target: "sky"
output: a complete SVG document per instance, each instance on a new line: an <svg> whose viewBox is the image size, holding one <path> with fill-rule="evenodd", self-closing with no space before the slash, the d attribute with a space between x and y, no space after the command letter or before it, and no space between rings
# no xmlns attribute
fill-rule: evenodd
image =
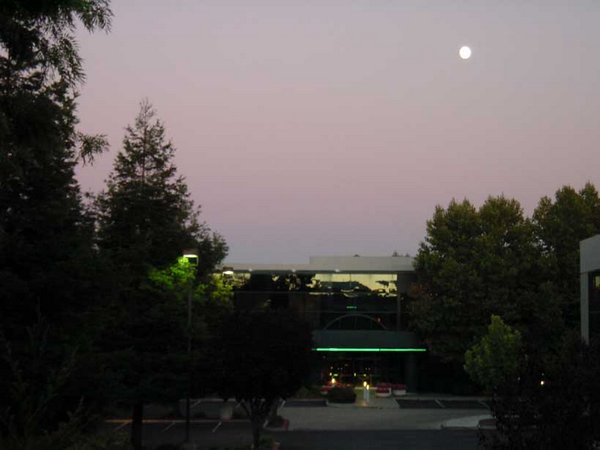
<svg viewBox="0 0 600 450"><path fill-rule="evenodd" d="M101 191L123 139L125 126L133 122L142 99L149 98L177 151L175 162L207 224L227 239L230 262L307 262L309 255L367 255L416 254L436 205L447 206L452 199L468 199L478 206L491 194L517 198L529 216L542 196L551 196L564 184L580 189L588 180L600 188L600 3L596 0L264 0L111 0L114 17L110 34L77 32L87 78L79 93L80 131L106 134L112 148L91 167L80 167L77 174L84 190ZM463 61L457 53L464 44L472 48L472 58Z"/></svg>

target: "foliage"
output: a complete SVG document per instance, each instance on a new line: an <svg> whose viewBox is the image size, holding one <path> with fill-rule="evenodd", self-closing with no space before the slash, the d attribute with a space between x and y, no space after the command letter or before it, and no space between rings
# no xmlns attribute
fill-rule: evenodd
<svg viewBox="0 0 600 450"><path fill-rule="evenodd" d="M0 95L9 101L0 112L0 128L11 125L11 116L24 112L32 117L40 116L18 106L24 101L31 102L31 95L51 101L66 114L57 123L71 128L65 141L66 147L71 150L78 144L84 161L92 161L94 155L106 149L107 143L103 135L92 136L74 132L71 127L76 121L73 111L77 85L85 78L74 34L77 24L82 24L88 31L109 30L112 16L108 0L54 0L42 2L10 0L4 0L0 6L0 90ZM53 135L46 130L41 131L50 139ZM17 154L13 152L11 160L17 161ZM30 131L39 130L34 126L27 126Z"/></svg>
<svg viewBox="0 0 600 450"><path fill-rule="evenodd" d="M225 398L233 397L240 402L251 420L255 446L257 448L262 425L272 410L278 398L286 398L292 395L299 389L309 372L309 363L312 345L312 340L309 327L290 311L269 309L247 312L234 312L222 322L219 331L215 333L213 346L215 353L213 358L216 378L213 383L217 391Z"/></svg>
<svg viewBox="0 0 600 450"><path fill-rule="evenodd" d="M175 263L162 269L151 268L148 275L149 280L156 285L178 294L184 293L193 281L195 277L195 266L185 257L182 256L177 259Z"/></svg>
<svg viewBox="0 0 600 450"><path fill-rule="evenodd" d="M203 240L210 236L209 230L198 222L199 211L194 207L183 177L178 176L173 160L175 149L166 139L164 126L155 116L155 111L147 101L143 101L133 126L127 126L122 151L117 155L113 170L107 183L107 191L98 196L99 245L103 251L108 252L120 268L127 269L127 274L135 284L145 277L151 267L162 268L169 265L179 257L183 249L195 247Z"/></svg>
<svg viewBox="0 0 600 450"><path fill-rule="evenodd" d="M517 201L503 197L490 197L478 210L467 200L460 202L452 201L446 210L437 206L432 219L427 222L427 235L415 259L415 269L418 282L411 289L412 299L407 308L411 321L411 327L424 337L433 353L462 370L465 352L485 331L485 325L492 313L501 316L506 322L520 331L526 344L545 347L553 345L562 328L555 292L547 280L531 222L524 217L522 209Z"/></svg>
<svg viewBox="0 0 600 450"><path fill-rule="evenodd" d="M577 335L566 337L560 352L550 360L541 361L534 356L530 356L521 368L519 377L505 384L495 393L492 403L492 412L497 422L497 433L483 440L487 448L502 449L543 449L566 448L589 449L595 448L600 437L600 343L596 340L587 345L579 341Z"/></svg>
<svg viewBox="0 0 600 450"><path fill-rule="evenodd" d="M8 407L12 429L8 436L8 425L2 428L3 439L27 434L30 441L37 440L40 449L43 441L62 435L78 422L65 422L67 411L79 410L84 388L83 375L92 378L93 374L85 373L83 361L90 362L89 351L98 325L91 326L91 315L111 286L101 260L95 255L92 240L93 226L82 205L74 170L77 159L77 145L85 137L76 131L76 88L84 76L73 33L78 20L90 31L108 29L111 13L106 0L55 0L43 2L7 0L0 3L0 287L0 330L10 344L10 359L0 360L0 404ZM39 326L40 316L47 325L43 334L44 351L35 358L31 356L31 332ZM69 383L58 390L55 377L65 368L64 355L73 353L77 349L78 356L69 366ZM16 386L26 399L15 397ZM85 400L94 395L94 389L89 389Z"/></svg>
<svg viewBox="0 0 600 450"><path fill-rule="evenodd" d="M96 433L89 433L81 436L76 440L77 441L65 450L132 450L133 448L129 442L129 438L127 434L123 432L116 432L112 430L109 432L100 434Z"/></svg>
<svg viewBox="0 0 600 450"><path fill-rule="evenodd" d="M353 388L347 388L335 387L327 393L327 401L334 403L354 403L356 399L356 394Z"/></svg>
<svg viewBox="0 0 600 450"><path fill-rule="evenodd" d="M233 294L233 290L232 286L224 281L223 277L215 274L214 274L209 277L205 283L200 283L196 290L196 295L214 302L217 302L223 304L227 304L231 301Z"/></svg>
<svg viewBox="0 0 600 450"><path fill-rule="evenodd" d="M169 304L179 309L171 318L180 315L180 323L172 323L172 327L181 329L184 320L181 315L187 308L188 295L191 295L191 324L192 352L191 365L181 369L186 375L191 372L192 380L190 386L193 396L198 397L205 395L210 388L210 373L213 369L207 346L208 337L217 328L224 315L230 313L233 307L232 302L232 290L218 274L205 277L203 282L194 285L196 271L195 265L190 263L187 258L179 257L176 263L163 269L151 269L149 275L150 285L170 296ZM187 341L187 330L185 335L178 338ZM174 368L170 367L167 371L172 372Z"/></svg>
<svg viewBox="0 0 600 450"><path fill-rule="evenodd" d="M72 85L82 80L84 76L81 57L77 54L77 44L74 37L77 20L89 31L109 28L112 14L109 8L109 0L54 0L42 2L11 0L4 0L0 9L0 18L1 22L0 43L7 53L0 60L0 67L5 71L26 73L28 76L24 81L43 79L46 83L61 79Z"/></svg>
<svg viewBox="0 0 600 450"><path fill-rule="evenodd" d="M518 371L522 362L523 352L523 347L520 333L504 323L499 316L492 315L487 334L483 338L465 353L465 369L474 381L485 388L488 392L492 392L495 388L518 376Z"/></svg>
<svg viewBox="0 0 600 450"><path fill-rule="evenodd" d="M307 386L305 385L300 387L300 389L294 394L293 398L298 399L321 399L322 397L320 391L321 387L316 385L311 385Z"/></svg>
<svg viewBox="0 0 600 450"><path fill-rule="evenodd" d="M97 198L96 209L98 224L98 245L102 253L110 259L119 277L118 299L107 312L106 320L112 322L113 329L103 341L102 351L113 383L112 394L133 407L132 441L137 449L141 446L141 428L144 403L149 400L168 400L182 397L187 390L189 374L193 364L187 351L188 339L194 339L196 349L206 329L198 308L193 308L192 328L187 325L187 296L196 274L213 269L209 265L223 256L226 246L220 236L198 221L199 211L193 204L183 177L178 176L173 160L175 149L165 136L165 129L149 102L143 101L133 125L127 127L122 150L118 154L105 191ZM199 249L200 264L193 266L179 256L185 248Z"/></svg>
<svg viewBox="0 0 600 450"><path fill-rule="evenodd" d="M562 314L568 327L574 329L579 327L579 242L596 234L600 233L600 198L596 189L591 183L587 183L581 190L577 191L568 185L556 191L553 200L548 197L544 197L539 201L532 218L535 229L535 233L542 245L544 261L547 266L548 277L555 285L561 300L561 306Z"/></svg>
<svg viewBox="0 0 600 450"><path fill-rule="evenodd" d="M28 328L28 339L19 355L13 354L13 346L4 335L0 335L0 343L2 347L2 356L9 369L11 383L8 387L8 399L6 410L0 411L0 449L44 449L65 448L79 437L84 421L84 416L81 404L73 414L61 413L56 404L60 404L60 398L72 375L75 359L75 353L55 355L56 349L49 348L48 336L49 326L41 317L36 324Z"/></svg>

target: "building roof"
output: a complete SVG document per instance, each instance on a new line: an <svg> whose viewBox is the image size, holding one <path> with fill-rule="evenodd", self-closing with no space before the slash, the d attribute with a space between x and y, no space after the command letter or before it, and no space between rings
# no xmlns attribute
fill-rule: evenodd
<svg viewBox="0 0 600 450"><path fill-rule="evenodd" d="M222 270L231 270L238 273L250 272L255 273L287 273L291 272L318 273L385 273L414 272L413 264L414 258L407 256L360 256L310 256L308 264L275 264L253 263L227 263L223 265Z"/></svg>

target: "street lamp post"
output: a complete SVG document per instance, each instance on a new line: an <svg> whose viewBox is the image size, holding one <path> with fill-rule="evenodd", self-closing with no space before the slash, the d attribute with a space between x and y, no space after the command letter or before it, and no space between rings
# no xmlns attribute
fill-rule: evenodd
<svg viewBox="0 0 600 450"><path fill-rule="evenodd" d="M190 443L190 418L191 414L190 407L190 400L192 379L192 360L191 356L192 344L192 304L193 286L196 273L189 282L187 301L187 340L188 370L188 386L186 398L186 411L185 434L185 442ZM194 266L194 271L198 261L198 254L196 249L188 249L183 252L183 257L187 259L190 264Z"/></svg>

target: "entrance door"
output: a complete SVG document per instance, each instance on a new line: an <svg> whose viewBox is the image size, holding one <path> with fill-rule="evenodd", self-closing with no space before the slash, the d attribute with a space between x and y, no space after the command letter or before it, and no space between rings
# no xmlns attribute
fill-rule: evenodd
<svg viewBox="0 0 600 450"><path fill-rule="evenodd" d="M367 354L341 353L330 354L324 357L321 368L321 382L324 384L328 382L333 378L339 383L350 384L357 386L362 385L365 380L368 384L372 384L383 379L385 370L381 360L381 355L365 353Z"/></svg>

